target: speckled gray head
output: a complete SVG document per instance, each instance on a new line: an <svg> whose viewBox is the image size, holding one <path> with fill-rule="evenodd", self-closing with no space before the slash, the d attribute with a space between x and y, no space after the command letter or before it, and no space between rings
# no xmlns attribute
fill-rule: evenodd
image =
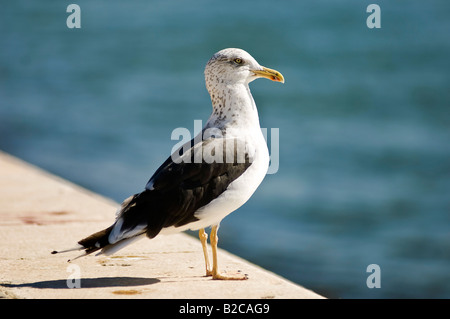
<svg viewBox="0 0 450 319"><path fill-rule="evenodd" d="M243 84L247 84L256 79L262 77L275 81L284 83L284 78L280 72L262 66L248 53L242 49L234 48L227 48L215 53L208 62L205 69L205 80L208 91L214 87L222 84L226 85Z"/></svg>

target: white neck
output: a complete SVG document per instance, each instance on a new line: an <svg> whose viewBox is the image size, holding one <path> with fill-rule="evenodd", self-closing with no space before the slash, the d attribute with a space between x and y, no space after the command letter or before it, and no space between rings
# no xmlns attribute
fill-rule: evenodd
<svg viewBox="0 0 450 319"><path fill-rule="evenodd" d="M209 119L206 124L205 128L215 127L224 130L229 131L233 127L250 128L255 126L259 128L259 118L256 106L247 83L238 83L233 85L225 84L216 86L210 90L210 92L213 107L213 111Z"/></svg>

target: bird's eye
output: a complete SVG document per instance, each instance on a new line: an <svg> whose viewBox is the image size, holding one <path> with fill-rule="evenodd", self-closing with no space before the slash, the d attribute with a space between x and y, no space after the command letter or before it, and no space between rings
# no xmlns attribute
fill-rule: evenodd
<svg viewBox="0 0 450 319"><path fill-rule="evenodd" d="M237 64L242 64L243 62L244 61L240 58L235 58L233 61Z"/></svg>

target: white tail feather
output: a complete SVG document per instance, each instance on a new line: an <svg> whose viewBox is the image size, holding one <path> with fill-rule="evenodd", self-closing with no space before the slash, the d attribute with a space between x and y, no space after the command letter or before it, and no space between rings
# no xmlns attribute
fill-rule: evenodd
<svg viewBox="0 0 450 319"><path fill-rule="evenodd" d="M114 244L111 244L103 248L100 252L95 255L99 255L103 254L107 256L111 255L128 245L136 241L145 237L145 233L142 234L134 237L133 237L122 240Z"/></svg>

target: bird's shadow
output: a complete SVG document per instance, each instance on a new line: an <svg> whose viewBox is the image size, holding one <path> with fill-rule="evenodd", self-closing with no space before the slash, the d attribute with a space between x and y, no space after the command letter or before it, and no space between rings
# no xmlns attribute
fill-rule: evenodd
<svg viewBox="0 0 450 319"><path fill-rule="evenodd" d="M81 278L79 282L79 288L96 288L117 287L121 287L140 286L154 284L160 282L160 280L155 278L131 277L102 277L98 278ZM61 279L59 280L55 280L41 281L29 283L14 284L0 283L0 286L11 288L29 287L41 289L67 289L72 287L77 283L73 280L67 279Z"/></svg>

